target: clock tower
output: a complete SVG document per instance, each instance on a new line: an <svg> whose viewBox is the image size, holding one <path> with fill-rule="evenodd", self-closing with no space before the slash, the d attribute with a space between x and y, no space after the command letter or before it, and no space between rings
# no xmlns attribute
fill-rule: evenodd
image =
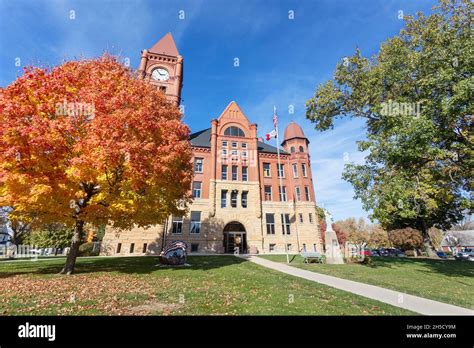
<svg viewBox="0 0 474 348"><path fill-rule="evenodd" d="M167 99L179 106L181 101L181 93L183 77L183 58L179 53L171 33L168 33L163 37L151 48L142 50L141 59L139 69L139 77L156 86L165 94Z"/></svg>

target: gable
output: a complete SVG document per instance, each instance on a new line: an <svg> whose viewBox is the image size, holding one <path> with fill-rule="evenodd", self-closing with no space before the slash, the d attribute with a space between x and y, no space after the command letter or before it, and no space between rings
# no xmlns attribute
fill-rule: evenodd
<svg viewBox="0 0 474 348"><path fill-rule="evenodd" d="M222 135L225 130L230 126L236 126L242 129L248 138L250 130L250 122L236 102L232 101L224 110L218 118L218 127L217 132Z"/></svg>

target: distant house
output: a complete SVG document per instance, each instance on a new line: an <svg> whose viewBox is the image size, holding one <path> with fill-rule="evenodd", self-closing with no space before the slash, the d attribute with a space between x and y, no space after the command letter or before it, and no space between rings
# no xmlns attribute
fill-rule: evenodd
<svg viewBox="0 0 474 348"><path fill-rule="evenodd" d="M446 252L455 250L460 251L463 249L470 248L474 249L474 230L465 230L463 231L451 231L447 233L443 240L441 244L442 249Z"/></svg>
<svg viewBox="0 0 474 348"><path fill-rule="evenodd" d="M0 244L6 244L10 239L11 238L9 233L8 232L8 227L6 221L6 219L2 217L0 217Z"/></svg>
<svg viewBox="0 0 474 348"><path fill-rule="evenodd" d="M0 232L0 243L4 243L10 238L9 234Z"/></svg>

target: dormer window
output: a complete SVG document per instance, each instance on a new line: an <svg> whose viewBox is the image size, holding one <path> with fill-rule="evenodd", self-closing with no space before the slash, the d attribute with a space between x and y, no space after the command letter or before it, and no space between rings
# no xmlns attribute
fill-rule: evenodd
<svg viewBox="0 0 474 348"><path fill-rule="evenodd" d="M299 148L299 152L304 152L304 150L303 146L300 146Z"/></svg>
<svg viewBox="0 0 474 348"><path fill-rule="evenodd" d="M295 153L295 148L293 145L290 149L291 154L292 153Z"/></svg>

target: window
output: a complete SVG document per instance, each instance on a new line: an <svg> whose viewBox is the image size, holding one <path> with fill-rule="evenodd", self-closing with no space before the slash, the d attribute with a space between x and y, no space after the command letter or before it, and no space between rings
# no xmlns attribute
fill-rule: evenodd
<svg viewBox="0 0 474 348"><path fill-rule="evenodd" d="M241 143L241 147L244 149L247 149L247 143Z"/></svg>
<svg viewBox="0 0 474 348"><path fill-rule="evenodd" d="M191 246L191 252L198 252L199 244L197 243L192 243Z"/></svg>
<svg viewBox="0 0 474 348"><path fill-rule="evenodd" d="M278 165L277 163L277 173L278 177L282 177L283 178L285 177L284 172L284 164L283 164Z"/></svg>
<svg viewBox="0 0 474 348"><path fill-rule="evenodd" d="M263 169L264 175L265 177L269 177L271 176L270 167L270 163L263 163Z"/></svg>
<svg viewBox="0 0 474 348"><path fill-rule="evenodd" d="M242 151L242 158L247 159L248 158L248 154L247 151Z"/></svg>
<svg viewBox="0 0 474 348"><path fill-rule="evenodd" d="M305 195L306 201L310 201L310 191L308 186L305 186Z"/></svg>
<svg viewBox="0 0 474 348"><path fill-rule="evenodd" d="M295 148L293 145L290 149L290 152L293 153L295 152Z"/></svg>
<svg viewBox="0 0 474 348"><path fill-rule="evenodd" d="M226 141L222 141L222 147L227 148L228 146L228 142Z"/></svg>
<svg viewBox="0 0 474 348"><path fill-rule="evenodd" d="M316 244L313 244L314 253L315 252L317 252L317 248Z"/></svg>
<svg viewBox="0 0 474 348"><path fill-rule="evenodd" d="M282 230L282 234L285 234L285 232L288 236L290 233L290 219L289 214L281 214Z"/></svg>
<svg viewBox="0 0 474 348"><path fill-rule="evenodd" d="M231 144L232 148L237 148L238 147L238 143L236 142L232 142Z"/></svg>
<svg viewBox="0 0 474 348"><path fill-rule="evenodd" d="M142 253L146 253L147 251L147 243L144 243L143 246Z"/></svg>
<svg viewBox="0 0 474 348"><path fill-rule="evenodd" d="M244 166L242 168L242 181L248 181L248 167Z"/></svg>
<svg viewBox="0 0 474 348"><path fill-rule="evenodd" d="M312 223L313 223L313 220L312 213L309 213L309 222Z"/></svg>
<svg viewBox="0 0 474 348"><path fill-rule="evenodd" d="M303 251L306 252L306 245L307 244L303 243Z"/></svg>
<svg viewBox="0 0 474 348"><path fill-rule="evenodd" d="M200 233L201 225L201 212L199 211L191 211L190 234L191 233L196 234Z"/></svg>
<svg viewBox="0 0 474 348"><path fill-rule="evenodd" d="M272 199L272 188L273 187L265 185L267 186L264 186L264 200L267 201L271 201Z"/></svg>
<svg viewBox="0 0 474 348"><path fill-rule="evenodd" d="M130 246L130 253L133 253L134 251L135 243L131 243Z"/></svg>
<svg viewBox="0 0 474 348"><path fill-rule="evenodd" d="M195 173L202 173L203 171L203 158L195 158L194 163L194 169Z"/></svg>
<svg viewBox="0 0 474 348"><path fill-rule="evenodd" d="M298 177L298 169L297 164L292 164L293 175L295 179L296 178Z"/></svg>
<svg viewBox="0 0 474 348"><path fill-rule="evenodd" d="M304 164L302 164L302 171L303 177L307 177L306 165Z"/></svg>
<svg viewBox="0 0 474 348"><path fill-rule="evenodd" d="M300 187L296 187L295 189L296 195L296 199L297 201L301 201L301 196Z"/></svg>
<svg viewBox="0 0 474 348"><path fill-rule="evenodd" d="M304 150L303 146L299 146L299 152L304 152Z"/></svg>
<svg viewBox="0 0 474 348"><path fill-rule="evenodd" d="M292 251L292 244L287 244L287 250L288 252Z"/></svg>
<svg viewBox="0 0 474 348"><path fill-rule="evenodd" d="M227 153L228 155L227 149L222 149L222 156L221 157L225 159L227 159Z"/></svg>
<svg viewBox="0 0 474 348"><path fill-rule="evenodd" d="M238 167L236 166L232 166L232 180L234 181L238 180Z"/></svg>
<svg viewBox="0 0 474 348"><path fill-rule="evenodd" d="M201 187L202 183L200 182L195 181L194 183L193 181L193 197L196 198L201 198Z"/></svg>
<svg viewBox="0 0 474 348"><path fill-rule="evenodd" d="M301 213L299 213L299 219L300 223L303 223L303 214Z"/></svg>
<svg viewBox="0 0 474 348"><path fill-rule="evenodd" d="M228 166L226 165L222 165L221 168L221 179L223 180L227 180L227 174Z"/></svg>
<svg viewBox="0 0 474 348"><path fill-rule="evenodd" d="M271 214L267 213L266 216L266 230L267 234L275 234L275 223L274 214Z"/></svg>
<svg viewBox="0 0 474 348"><path fill-rule="evenodd" d="M183 219L182 217L177 216L173 216L172 221L172 233L175 234L180 234L182 233Z"/></svg>
<svg viewBox="0 0 474 348"><path fill-rule="evenodd" d="M279 186L279 191L280 201L284 202L287 201L286 186Z"/></svg>
<svg viewBox="0 0 474 348"><path fill-rule="evenodd" d="M226 190L222 190L221 193L221 208L225 208L227 205L227 193L228 191Z"/></svg>
<svg viewBox="0 0 474 348"><path fill-rule="evenodd" d="M234 126L230 126L224 131L224 135L240 137L245 137L245 133L238 127Z"/></svg>
<svg viewBox="0 0 474 348"><path fill-rule="evenodd" d="M231 152L232 160L237 160L238 158L238 150L232 150Z"/></svg>
<svg viewBox="0 0 474 348"><path fill-rule="evenodd" d="M241 201L241 205L243 208L247 208L247 205L248 193L249 192L245 191L243 193L242 191Z"/></svg>
<svg viewBox="0 0 474 348"><path fill-rule="evenodd" d="M237 206L237 194L238 196L237 190L236 192L235 190L231 192L231 207L236 208Z"/></svg>
<svg viewBox="0 0 474 348"><path fill-rule="evenodd" d="M161 92L166 93L167 88L164 86L160 86L159 89Z"/></svg>
<svg viewBox="0 0 474 348"><path fill-rule="evenodd" d="M269 244L269 251L271 252L275 251L275 244Z"/></svg>
<svg viewBox="0 0 474 348"><path fill-rule="evenodd" d="M121 251L122 243L118 243L117 248L117 249L116 253L120 253Z"/></svg>

